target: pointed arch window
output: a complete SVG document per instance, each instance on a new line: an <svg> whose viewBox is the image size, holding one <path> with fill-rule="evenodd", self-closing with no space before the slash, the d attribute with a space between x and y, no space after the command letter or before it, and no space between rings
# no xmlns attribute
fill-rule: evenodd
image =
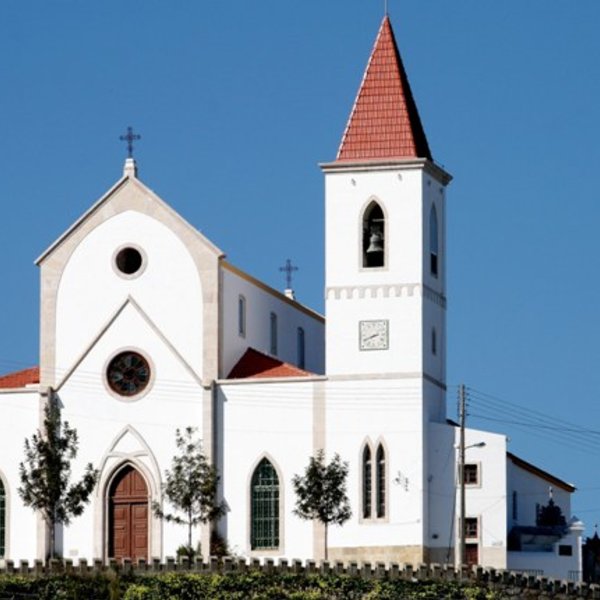
<svg viewBox="0 0 600 600"><path fill-rule="evenodd" d="M362 231L362 264L363 268L383 267L385 263L385 220L382 208L376 201L372 201L367 207L363 214Z"/></svg>
<svg viewBox="0 0 600 600"><path fill-rule="evenodd" d="M377 518L383 518L386 514L386 468L385 451L382 444L379 444L376 455L376 510Z"/></svg>
<svg viewBox="0 0 600 600"><path fill-rule="evenodd" d="M297 327L297 363L299 368L304 369L305 367L305 330L301 327Z"/></svg>
<svg viewBox="0 0 600 600"><path fill-rule="evenodd" d="M434 277L438 277L439 267L439 237L437 211L435 205L432 205L429 217L429 239L430 261L430 272Z"/></svg>
<svg viewBox="0 0 600 600"><path fill-rule="evenodd" d="M271 549L279 547L279 515L280 493L278 476L271 462L264 457L254 471L251 482L251 549Z"/></svg>
<svg viewBox="0 0 600 600"><path fill-rule="evenodd" d="M277 316L274 312L270 312L270 353L273 355L277 355L278 347Z"/></svg>
<svg viewBox="0 0 600 600"><path fill-rule="evenodd" d="M6 549L6 493L4 485L0 478L0 558L4 558Z"/></svg>
<svg viewBox="0 0 600 600"><path fill-rule="evenodd" d="M363 518L370 518L372 515L372 457L369 445L365 445L362 455L362 498Z"/></svg>

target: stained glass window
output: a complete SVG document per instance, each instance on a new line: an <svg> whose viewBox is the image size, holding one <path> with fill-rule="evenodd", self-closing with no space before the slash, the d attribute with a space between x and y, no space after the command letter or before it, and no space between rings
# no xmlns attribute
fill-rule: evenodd
<svg viewBox="0 0 600 600"><path fill-rule="evenodd" d="M372 463L370 446L366 445L363 451L362 464L363 478L362 494L363 500L363 518L370 518L372 509L372 501L371 497L372 493Z"/></svg>
<svg viewBox="0 0 600 600"><path fill-rule="evenodd" d="M277 474L270 461L263 459L254 471L251 484L251 549L258 549L277 548L279 544L279 482Z"/></svg>
<svg viewBox="0 0 600 600"><path fill-rule="evenodd" d="M386 479L385 456L385 452L381 443L378 447L376 457L376 497L377 517L381 518L385 517L386 507Z"/></svg>

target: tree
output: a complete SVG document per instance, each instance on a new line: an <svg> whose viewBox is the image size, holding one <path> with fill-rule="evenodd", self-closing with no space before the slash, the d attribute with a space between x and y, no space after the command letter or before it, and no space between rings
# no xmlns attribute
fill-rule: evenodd
<svg viewBox="0 0 600 600"><path fill-rule="evenodd" d="M292 481L297 498L294 513L303 519L320 521L324 526L324 556L326 561L328 557L328 528L330 524L343 525L352 515L346 491L346 480L348 473L348 463L341 460L340 456L336 453L330 463L326 464L324 450L319 450L316 455L310 458L303 476L295 475Z"/></svg>
<svg viewBox="0 0 600 600"><path fill-rule="evenodd" d="M167 521L187 526L188 530L187 543L187 550L190 557L194 554L192 543L192 529L200 523L205 523L215 520L224 513L224 504L217 502L217 487L219 480L216 468L209 463L201 448L201 440L194 439L195 428L187 427L183 433L177 428L176 433L176 444L179 454L173 457L171 470L165 470L165 483L163 487L163 493L175 509L176 513L165 513L158 502L153 502L153 511L156 516Z"/></svg>
<svg viewBox="0 0 600 600"><path fill-rule="evenodd" d="M24 447L25 461L20 463L19 470L21 485L17 490L25 505L40 512L50 532L50 545L49 552L50 558L54 558L56 545L55 532L56 524L69 524L72 518L81 515L98 480L98 471L93 468L92 464L88 463L79 482L70 485L71 473L71 461L76 458L78 447L78 438L76 430L70 427L68 422L61 423L60 411L55 399L51 396L44 408L44 417L43 430L33 434L31 440L25 439Z"/></svg>

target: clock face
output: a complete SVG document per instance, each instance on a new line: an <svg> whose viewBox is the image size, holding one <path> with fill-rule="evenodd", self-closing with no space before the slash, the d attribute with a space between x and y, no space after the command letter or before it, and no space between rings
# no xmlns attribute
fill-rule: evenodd
<svg viewBox="0 0 600 600"><path fill-rule="evenodd" d="M119 354L112 359L109 364L107 370L107 379L109 387L119 395L128 397L136 395L146 388L150 380L150 367L147 361L143 356L136 352L131 351L127 351Z"/></svg>
<svg viewBox="0 0 600 600"><path fill-rule="evenodd" d="M359 347L361 351L368 350L387 350L389 343L389 337L388 333L389 325L389 320L368 320L359 322Z"/></svg>

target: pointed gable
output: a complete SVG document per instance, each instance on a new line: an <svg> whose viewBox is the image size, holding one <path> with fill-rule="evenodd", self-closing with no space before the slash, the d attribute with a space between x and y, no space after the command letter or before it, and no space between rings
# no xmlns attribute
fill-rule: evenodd
<svg viewBox="0 0 600 600"><path fill-rule="evenodd" d="M349 161L418 158L432 159L425 134L396 43L389 18L386 14L383 20L372 52L337 155L337 161Z"/></svg>

